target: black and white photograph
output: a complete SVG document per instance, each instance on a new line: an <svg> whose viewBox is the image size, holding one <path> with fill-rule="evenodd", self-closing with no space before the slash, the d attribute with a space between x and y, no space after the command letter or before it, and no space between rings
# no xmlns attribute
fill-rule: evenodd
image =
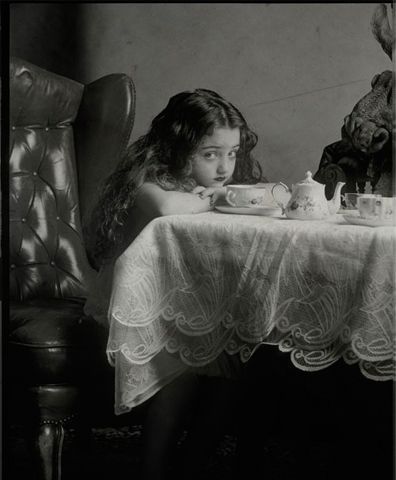
<svg viewBox="0 0 396 480"><path fill-rule="evenodd" d="M396 280L396 227L394 70L395 12L393 3L263 3L7 2L1 4L2 64L1 80L2 204L2 475L5 480L249 480L395 480Z"/></svg>

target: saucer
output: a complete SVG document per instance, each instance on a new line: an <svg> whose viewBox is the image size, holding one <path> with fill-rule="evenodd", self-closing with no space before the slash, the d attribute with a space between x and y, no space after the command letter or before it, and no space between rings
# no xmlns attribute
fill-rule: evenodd
<svg viewBox="0 0 396 480"><path fill-rule="evenodd" d="M275 216L282 216L282 209L278 207L234 207L227 205L215 205L215 209L220 212L225 213L237 214L248 215Z"/></svg>
<svg viewBox="0 0 396 480"><path fill-rule="evenodd" d="M343 215L344 218L347 222L355 225L359 225L375 227L384 226L395 226L395 223L393 219L382 219L370 218L372 219L363 218L357 215Z"/></svg>
<svg viewBox="0 0 396 480"><path fill-rule="evenodd" d="M356 209L350 209L341 207L338 211L337 214L348 215L348 216L352 215L354 216L358 216L360 215L358 210Z"/></svg>

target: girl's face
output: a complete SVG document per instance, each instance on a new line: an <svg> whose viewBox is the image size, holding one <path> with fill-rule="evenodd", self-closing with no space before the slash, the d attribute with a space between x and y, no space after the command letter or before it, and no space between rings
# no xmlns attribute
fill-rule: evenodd
<svg viewBox="0 0 396 480"><path fill-rule="evenodd" d="M239 148L240 138L240 132L239 128L215 128L213 134L204 136L195 152L192 156L192 176L198 185L205 187L222 187L226 181L230 179L235 169L236 155Z"/></svg>

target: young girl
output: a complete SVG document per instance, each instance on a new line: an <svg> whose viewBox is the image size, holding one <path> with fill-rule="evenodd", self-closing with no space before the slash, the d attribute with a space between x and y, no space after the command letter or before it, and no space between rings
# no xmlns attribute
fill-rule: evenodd
<svg viewBox="0 0 396 480"><path fill-rule="evenodd" d="M103 322L107 322L106 316L111 287L111 272L115 260L149 222L157 216L205 212L213 209L214 203L223 196L228 183L256 183L264 180L260 165L249 155L257 141L257 136L251 131L239 110L215 92L203 89L179 93L172 97L165 109L155 117L148 132L130 146L125 157L106 181L92 218L95 235L92 253L100 269L97 281L102 285L94 289L108 302L100 307L100 299L93 296L87 302L86 310ZM151 480L164 478L171 446L177 439L184 416L191 406L201 381L193 371L182 375L158 392L149 400L144 435L143 477ZM216 431L216 423L228 400L223 399L226 390L220 389L212 397L207 413L212 409L213 414L198 423L207 434L208 424ZM206 450L198 447L199 434L191 437L192 448L186 453L186 466L198 455L206 455ZM192 478L194 467L190 467L186 478ZM205 438L205 447L209 447L210 442ZM215 440L216 436L209 432L209 437Z"/></svg>

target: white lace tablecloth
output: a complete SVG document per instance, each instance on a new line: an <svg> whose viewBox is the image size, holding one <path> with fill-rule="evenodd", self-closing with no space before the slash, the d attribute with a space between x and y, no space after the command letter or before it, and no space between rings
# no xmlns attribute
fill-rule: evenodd
<svg viewBox="0 0 396 480"><path fill-rule="evenodd" d="M115 263L113 284L109 310L110 331L108 345L108 353L116 368L116 413L121 414L147 399L187 368L209 365L223 352L239 356L243 362L248 360L259 344L278 344L280 351L289 352L294 365L308 372L326 368L342 357L349 364L358 363L363 374L373 380L395 380L395 281L396 229L392 227L349 226L340 214L327 221L303 221L266 217L211 213L172 216L155 219L147 226Z"/></svg>

